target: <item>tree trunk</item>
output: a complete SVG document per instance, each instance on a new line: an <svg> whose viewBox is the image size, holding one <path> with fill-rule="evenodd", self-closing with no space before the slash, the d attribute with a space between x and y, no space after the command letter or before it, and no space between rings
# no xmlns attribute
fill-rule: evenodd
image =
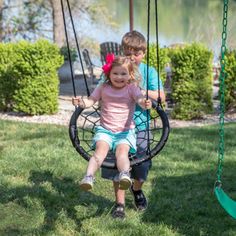
<svg viewBox="0 0 236 236"><path fill-rule="evenodd" d="M3 1L5 0L0 0L0 42L2 42L3 38Z"/></svg>
<svg viewBox="0 0 236 236"><path fill-rule="evenodd" d="M65 41L65 33L64 28L63 17L61 8L61 4L60 0L50 0L50 1L52 8L53 27L53 39L56 44L60 47L64 45Z"/></svg>

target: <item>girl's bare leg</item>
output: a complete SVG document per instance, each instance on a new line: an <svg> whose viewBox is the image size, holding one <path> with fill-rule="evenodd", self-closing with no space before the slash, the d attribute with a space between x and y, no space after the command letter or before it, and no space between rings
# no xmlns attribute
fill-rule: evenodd
<svg viewBox="0 0 236 236"><path fill-rule="evenodd" d="M128 156L130 146L126 144L121 144L117 146L116 151L117 168L120 173L119 180L119 189L124 190L128 189L131 185L132 184L129 173L130 166L130 162Z"/></svg>
<svg viewBox="0 0 236 236"><path fill-rule="evenodd" d="M117 167L119 171L119 172L124 171L129 171L130 166L130 162L128 156L129 151L130 147L129 145L125 144L119 144L116 149L116 153Z"/></svg>
<svg viewBox="0 0 236 236"><path fill-rule="evenodd" d="M82 180L80 183L80 188L85 191L88 191L92 189L94 180L94 175L97 170L98 170L106 156L109 150L109 146L106 142L102 141L98 141L96 144L96 148L94 153L92 157L90 158L87 169L86 174L86 175Z"/></svg>
<svg viewBox="0 0 236 236"><path fill-rule="evenodd" d="M87 169L86 174L88 176L94 176L95 172L99 169L102 163L106 157L109 150L109 144L104 141L98 141L96 144L96 148L94 153L92 157L90 158Z"/></svg>

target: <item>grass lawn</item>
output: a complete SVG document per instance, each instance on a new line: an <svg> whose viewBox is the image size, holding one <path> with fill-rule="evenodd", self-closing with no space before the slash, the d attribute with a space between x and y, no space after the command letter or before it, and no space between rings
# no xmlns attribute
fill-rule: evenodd
<svg viewBox="0 0 236 236"><path fill-rule="evenodd" d="M103 179L97 174L94 190L88 193L80 191L78 182L84 174L87 162L77 154L69 139L67 127L52 125L31 124L0 120L0 235L93 235L100 236L130 235L139 236L166 235L170 236L177 235L195 236L206 235L232 236L236 234L236 221L226 214L219 204L213 193L213 189L216 178L217 162L218 126L207 126L199 128L190 128L172 129L166 146L158 157L153 159L153 166L150 172L149 179L145 185L144 190L149 200L149 207L144 213L135 212L131 194L127 191L126 212L127 217L124 221L113 220L110 215L114 202L112 183ZM236 201L236 123L226 125L226 149L222 180L224 190Z"/></svg>

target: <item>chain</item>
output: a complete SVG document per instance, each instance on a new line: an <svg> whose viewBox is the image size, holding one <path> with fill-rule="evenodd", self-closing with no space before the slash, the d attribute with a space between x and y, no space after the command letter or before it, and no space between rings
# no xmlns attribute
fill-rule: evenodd
<svg viewBox="0 0 236 236"><path fill-rule="evenodd" d="M226 76L225 67L225 55L226 49L227 29L227 22L228 4L228 0L224 0L223 17L223 28L222 35L221 56L221 61L220 59L221 70L219 79L220 81L220 106L219 127L219 136L218 157L218 163L217 178L217 182L221 184L221 175L223 166L224 152L224 145L225 147L224 140L224 123L225 103L225 80Z"/></svg>

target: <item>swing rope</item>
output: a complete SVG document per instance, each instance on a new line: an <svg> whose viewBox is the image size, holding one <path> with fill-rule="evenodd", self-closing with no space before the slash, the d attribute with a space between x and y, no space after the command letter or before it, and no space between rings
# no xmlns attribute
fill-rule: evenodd
<svg viewBox="0 0 236 236"><path fill-rule="evenodd" d="M67 49L69 58L70 68L71 75L73 88L74 97L76 97L75 82L75 80L73 70L72 64L71 55L69 44L68 34L67 29L65 18L65 14L63 0L61 0L61 5L63 20L65 33L66 39Z"/></svg>
<svg viewBox="0 0 236 236"><path fill-rule="evenodd" d="M161 99L160 94L160 78L159 80L160 76L160 64L159 47L159 33L158 35L159 29L158 24L159 26L158 19L158 2L159 1L155 0L155 15L156 31L156 50L157 66L156 64L158 71L157 69L158 73L158 95L157 104L161 106L162 107Z"/></svg>
<svg viewBox="0 0 236 236"><path fill-rule="evenodd" d="M82 62L82 58L79 45L75 28L74 21L73 19L70 5L69 0L66 0L67 5L69 13L70 19L72 26L74 36L77 50L80 62L81 62L81 66L83 77L85 84L87 95L88 96L90 95L90 91L89 90L85 72L84 67ZM65 19L65 10L63 2L63 0L61 0L61 6L63 18L64 27L65 31L67 47L69 58L70 68L72 80L73 89L74 93L74 97L76 97L75 80L73 70L71 57L69 43L68 36L68 32Z"/></svg>
<svg viewBox="0 0 236 236"><path fill-rule="evenodd" d="M220 83L220 106L219 127L219 135L218 156L218 160L217 179L215 183L214 191L218 200L221 205L229 215L236 219L236 202L234 201L223 191L222 186L221 178L223 167L224 154L225 146L224 138L225 134L224 133L224 125L225 103L225 80L226 76L225 67L225 55L227 48L226 49L227 29L227 24L228 4L228 0L224 0L223 15L223 28L222 37L221 54L221 58L220 62L221 66L220 79L219 77Z"/></svg>
<svg viewBox="0 0 236 236"><path fill-rule="evenodd" d="M147 74L146 91L146 99L149 99L148 91L149 87L148 88L149 82L149 47L150 49L149 45L150 31L150 0L148 0L148 12L147 31L147 63L146 68ZM147 141L148 139L147 146L147 152L146 150L147 156L150 152L150 133L149 129L150 111L148 110L146 110L147 122L146 121L147 129Z"/></svg>
<svg viewBox="0 0 236 236"><path fill-rule="evenodd" d="M155 15L156 33L156 66L158 74L157 83L158 87L158 91L157 106L159 106L162 108L160 93L160 65L159 48L158 29L158 5L157 0L155 0ZM149 86L148 88L149 80L149 70L150 58L149 54L150 48L150 7L150 0L148 0L147 13L147 56L147 63L146 67L147 75L146 94L146 99L150 98L149 97L148 94ZM150 152L150 143L149 145L150 134L151 133L147 132L147 138L148 142L147 149L147 154L151 153ZM149 130L150 111L148 110L146 111L147 117L147 130Z"/></svg>

